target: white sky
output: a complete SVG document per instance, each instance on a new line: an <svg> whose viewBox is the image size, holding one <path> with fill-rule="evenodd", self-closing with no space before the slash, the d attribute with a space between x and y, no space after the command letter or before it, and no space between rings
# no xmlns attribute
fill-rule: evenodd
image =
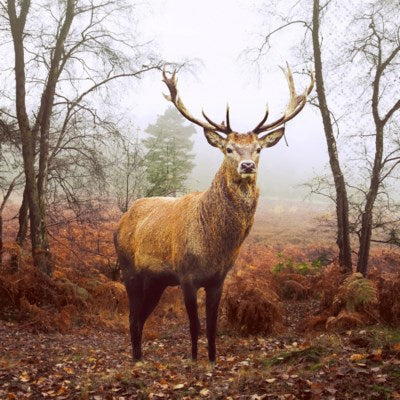
<svg viewBox="0 0 400 400"><path fill-rule="evenodd" d="M288 99L287 83L279 67L292 59L290 35L286 43L278 43L271 52L271 57L261 65L262 74L258 74L256 66L251 66L241 55L246 48L259 44L260 38L255 36L262 31L262 16L257 9L262 1L228 0L205 0L201 1L187 0L152 0L146 17L141 20L139 31L155 42L160 55L166 60L179 61L186 59L200 59L194 75L186 72L179 75L178 85L182 99L192 114L200 117L202 107L213 120L220 121L224 118L226 103L229 102L231 110L231 127L240 132L248 132L259 122L264 114L267 100L270 107L270 119L277 118L283 110ZM323 133L318 114L308 105L302 113L287 125L288 148L282 140L275 148L265 150L260 165L259 183L263 195L275 196L292 190L294 196L299 196L305 191L295 187L321 171L327 160ZM143 129L159 115L163 113L168 104L160 93L167 90L159 74L149 75L135 88L129 103L133 121ZM199 129L195 139L196 166L191 182L192 187L202 189L209 184L221 160L220 152L207 144ZM303 76L295 76L298 91L302 91L308 83Z"/></svg>
<svg viewBox="0 0 400 400"><path fill-rule="evenodd" d="M246 132L255 127L264 115L267 101L270 109L270 119L279 118L289 97L285 77L278 67L288 61L293 67L295 63L292 52L293 32L279 35L279 42L274 42L268 57L263 59L259 69L247 61L244 53L244 49L260 45L263 28L263 14L259 10L263 0L145 0L138 8L136 20L131 25L140 35L138 42L153 41L152 46L159 58L170 61L194 60L196 66L193 73L181 71L178 84L182 100L192 114L200 118L202 108L212 120L219 122L225 117L226 103L230 104L231 127L238 132ZM292 191L293 196L300 197L304 191L294 187L321 172L327 161L326 148L319 114L308 104L300 115L286 125L286 135L289 147L282 141L273 148L264 150L260 164L258 182L264 196L275 196ZM161 96L166 89L159 72L148 74L139 81L125 81L121 86L113 85L110 89L111 96L115 96L117 112L125 114L126 119L143 130L171 105ZM191 189L204 189L209 185L222 159L220 151L208 145L201 130L197 127L197 134L193 136L195 143L196 166L190 180ZM303 91L308 82L304 76L294 75L298 92Z"/></svg>

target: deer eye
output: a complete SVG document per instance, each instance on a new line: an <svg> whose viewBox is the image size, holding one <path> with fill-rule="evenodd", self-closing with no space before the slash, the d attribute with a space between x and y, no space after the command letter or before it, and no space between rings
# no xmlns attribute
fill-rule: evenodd
<svg viewBox="0 0 400 400"><path fill-rule="evenodd" d="M257 148L256 151L258 153L262 152L261 151L261 148Z"/></svg>
<svg viewBox="0 0 400 400"><path fill-rule="evenodd" d="M232 153L233 151L231 148L227 147L226 150L227 153Z"/></svg>

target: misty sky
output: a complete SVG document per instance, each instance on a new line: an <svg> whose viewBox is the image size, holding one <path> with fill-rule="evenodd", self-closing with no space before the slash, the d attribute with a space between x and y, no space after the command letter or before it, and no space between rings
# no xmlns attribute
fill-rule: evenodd
<svg viewBox="0 0 400 400"><path fill-rule="evenodd" d="M155 59L176 62L191 61L191 68L179 72L178 88L184 103L195 117L200 118L202 109L216 122L224 120L227 101L231 110L231 126L237 132L249 132L263 118L267 101L270 109L270 121L278 118L284 110L289 97L286 81L280 67L287 62L292 66L297 92L301 93L310 81L305 72L303 47L300 43L304 35L303 26L295 25L276 34L260 60L254 61L255 53L248 50L259 47L266 33L280 26L281 21L271 16L270 10L288 18L309 19L311 3L255 0L147 0L125 0L134 6L133 16L129 10L118 19L108 22L111 31L124 32L127 24L131 34L133 47L139 44L139 54L155 54ZM362 133L369 136L373 124L370 109L370 93L365 85L368 81L368 63L357 60L350 61L349 36L355 38L359 28L353 17L366 6L363 0L350 0L345 3L335 2L336 7L330 6L322 25L325 84L329 103L340 122L341 131L338 140L339 154L346 173L350 172L351 180L362 183L368 175L368 165L362 152L364 145L373 149L373 142L354 140ZM304 110L286 125L286 136L289 148L282 139L275 147L262 151L258 182L263 196L304 198L307 190L298 186L314 177L330 173L324 133L319 112L314 106L307 104ZM140 79L119 79L109 85L97 98L94 92L90 101L120 124L120 129L125 132L142 131L171 105L161 95L168 90L162 81L160 72L149 72ZM189 190L205 189L210 183L222 159L221 152L207 143L200 128L196 127L194 154L196 166L189 180ZM4 52L10 51L10 57L6 59L0 90L13 90L12 44L7 37L1 44ZM35 79L28 83L28 106L30 113L35 111L39 94ZM30 24L36 30L40 17L41 2L34 2ZM148 61L140 57L132 63L132 67ZM386 109L391 106L391 96L386 93ZM33 61L32 73L37 72ZM266 4L275 3L267 10Z"/></svg>
<svg viewBox="0 0 400 400"><path fill-rule="evenodd" d="M264 22L259 9L262 1L226 0L204 0L200 2L192 0L152 0L138 28L146 39L152 39L157 53L167 60L180 61L187 59L196 61L195 74L187 72L180 74L178 85L182 99L192 114L200 117L202 107L212 119L219 121L224 118L226 103L229 102L231 109L231 127L240 132L246 132L254 128L263 116L268 100L271 120L279 117L289 99L286 81L279 67L287 61L295 67L291 40L293 33L281 36L280 42L271 49L270 56L263 60L259 68L247 60L244 52L247 48L259 45ZM307 105L303 112L287 125L286 131L289 147L282 141L273 148L264 150L261 160L259 182L263 195L274 196L286 193L301 197L304 190L295 187L321 171L327 162L326 147L319 115L312 106ZM160 93L166 90L159 74L150 74L136 87L128 101L134 123L144 128L166 109L168 104ZM196 167L190 182L193 188L204 188L209 184L222 158L218 150L209 146L199 128L195 140ZM298 92L303 91L308 82L306 77L298 75L295 79Z"/></svg>

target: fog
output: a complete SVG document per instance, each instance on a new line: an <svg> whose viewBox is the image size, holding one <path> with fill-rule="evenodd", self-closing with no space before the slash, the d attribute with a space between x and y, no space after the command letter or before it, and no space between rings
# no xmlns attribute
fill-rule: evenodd
<svg viewBox="0 0 400 400"><path fill-rule="evenodd" d="M183 71L179 74L178 87L184 103L193 115L200 117L202 108L214 120L219 121L224 118L226 103L230 104L232 128L239 132L247 132L256 126L263 116L268 101L271 120L280 116L289 97L286 80L279 67L289 62L296 73L296 66L292 48L293 31L280 37L288 38L270 50L271 57L259 64L249 62L244 50L259 44L264 22L259 11L262 2L240 0L198 1L176 0L172 1L156 0L151 3L140 23L139 30L147 40L153 40L154 48L159 57L172 61L193 60L194 68L188 72ZM274 147L263 151L260 164L258 182L263 196L303 199L307 191L300 185L324 169L328 161L325 141L319 114L313 106L307 105L300 115L286 125L286 136L289 146L283 140ZM159 74L153 73L148 75L132 88L129 97L122 99L129 111L131 120L143 130L170 106L161 94L167 90ZM194 190L203 189L208 186L222 159L220 151L208 145L200 129L197 129L197 134L193 136L195 144L193 151L196 156L196 165L187 185ZM295 81L298 92L303 91L308 83L306 76L295 75Z"/></svg>
<svg viewBox="0 0 400 400"><path fill-rule="evenodd" d="M290 9L286 2L271 0L274 6L267 10L264 0L204 0L200 2L192 0L154 0L142 2L126 0L134 6L134 15L122 15L121 20L109 22L110 29L119 32L124 30L128 19L133 46L137 47L138 59L130 58L133 70L152 53L153 59L188 64L178 75L178 86L181 97L191 114L201 119L202 108L215 122L224 119L226 104L230 104L231 126L237 132L247 132L256 126L263 116L268 102L271 121L280 116L289 98L286 80L279 67L289 63L293 71L297 91L301 93L309 83L305 68L312 69L312 64L304 65L306 57L300 44L304 35L304 26L294 25L276 35L260 60L255 60L256 52L248 51L261 45L264 35L281 24L279 18L271 17L269 11L301 19L303 15L298 15L299 1L295 9ZM363 1L352 0L344 5L336 2L336 9L325 16L322 28L326 91L330 106L340 120L342 131L338 139L339 154L345 171L357 184L369 176L365 160L354 161L355 157L362 157L363 146L369 146L368 140L348 140L349 136L368 132L373 127L368 92L368 63L344 62L348 53L346 35L358 29L350 20ZM286 124L286 140L281 140L275 147L262 151L258 180L262 196L275 198L304 200L309 191L302 184L324 173L330 175L326 143L320 113L313 105L307 104L301 113ZM113 81L102 91L92 93L91 100L92 106L108 115L129 135L139 131L142 137L147 126L155 121L170 105L161 94L168 90L162 81L161 72L146 72L140 79L126 78ZM188 180L188 190L203 190L209 185L222 159L221 152L207 143L200 128L196 127L193 152L196 165ZM13 91L12 43L7 39L1 48L10 54L6 64L6 78L0 84L0 92L9 93ZM36 112L37 98L35 92L42 88L31 79L28 83L28 106L31 116ZM92 83L82 79L79 84L83 88ZM106 91L109 97L106 103L103 96ZM312 201L323 201L325 198L312 198ZM309 11L299 10L305 14L309 19ZM65 94L62 82L59 90ZM374 144L371 140L371 149L373 154ZM41 6L37 2L36 13Z"/></svg>

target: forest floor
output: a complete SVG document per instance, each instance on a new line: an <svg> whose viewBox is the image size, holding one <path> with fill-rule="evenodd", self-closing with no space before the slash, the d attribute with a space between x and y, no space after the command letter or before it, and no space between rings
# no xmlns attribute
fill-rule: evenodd
<svg viewBox="0 0 400 400"><path fill-rule="evenodd" d="M207 345L203 330L199 343L199 361L194 363L189 358L190 344L188 325L183 307L175 298L180 294L176 291L168 293L176 312L162 311L158 320L151 317L144 331L143 362L132 363L126 311L120 303L123 315L114 314L109 330L96 313L91 314L91 326L72 327L67 333L33 333L35 317L19 323L0 320L0 400L29 399L114 399L118 400L139 399L285 399L340 400L389 399L400 400L400 331L377 325L337 333L307 329L306 318L318 314L319 306L318 296L307 296L306 300L283 300L283 328L278 335L240 337L220 324L220 333L217 340L217 363L211 366L207 360ZM325 253L331 258L331 251L323 243L334 243L333 230L322 221L324 214L293 204L283 210L277 206L259 207L258 216L252 232L251 245L243 245L239 264L252 284L254 277L261 273L268 283L271 276L261 272L279 263L311 261ZM75 280L79 265L71 265L56 272L61 273L57 282L88 295L89 283L96 280L107 285L96 276ZM399 265L392 251L378 254L370 263L381 268ZM28 277L25 281L29 283L22 295L33 300L42 298L41 284ZM96 304L103 301L106 310L114 308L115 300L104 292L94 292ZM44 302L42 308L35 307L44 315L44 310L62 315ZM398 296L396 290L385 304L390 305ZM21 289L17 282L12 281L15 294ZM99 246L99 234L94 231L95 243ZM102 227L106 239L110 241L111 235ZM75 259L67 253L60 262L67 259ZM113 256L112 243L105 242L110 250ZM310 283L313 277L300 276ZM286 279L293 279L293 273L288 273ZM126 302L125 291L122 286L121 293ZM88 253L83 253L82 258L88 259ZM316 223L315 215L321 215ZM57 249L60 255L64 247ZM48 290L54 290L54 283ZM99 264L95 258L93 264Z"/></svg>
<svg viewBox="0 0 400 400"><path fill-rule="evenodd" d="M348 331L342 335L326 333L307 335L300 332L302 319L314 305L308 301L287 303L286 333L281 335L242 338L222 331L218 339L218 362L211 366L206 359L206 341L203 334L199 343L199 360L196 364L189 359L190 344L186 320L176 317L159 327L157 339L146 339L144 346L144 360L134 364L131 359L130 344L128 334L103 330L83 329L67 334L30 334L26 326L0 320L0 399L134 399L292 399L400 399L400 332L379 327Z"/></svg>

